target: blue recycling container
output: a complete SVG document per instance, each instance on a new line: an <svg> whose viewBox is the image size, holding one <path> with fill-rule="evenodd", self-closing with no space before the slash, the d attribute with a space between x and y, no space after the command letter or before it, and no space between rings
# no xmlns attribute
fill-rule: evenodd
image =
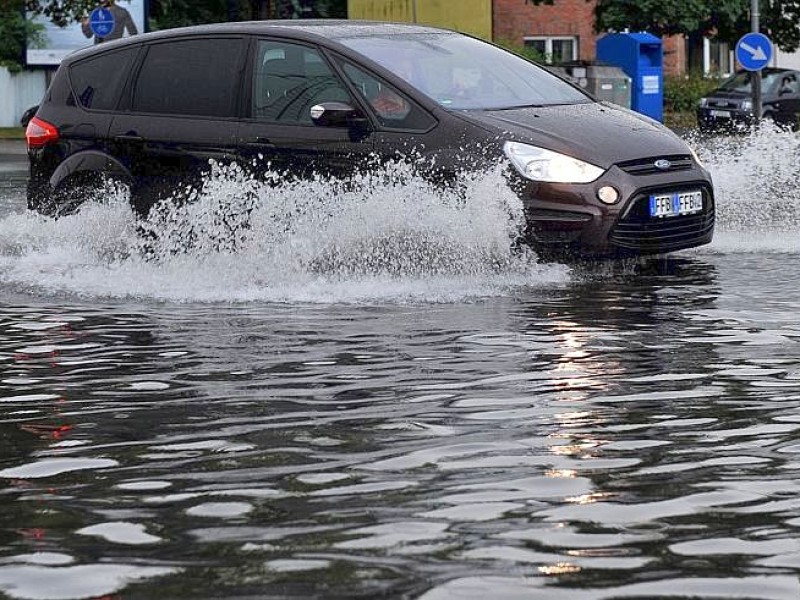
<svg viewBox="0 0 800 600"><path fill-rule="evenodd" d="M663 83L663 47L661 38L645 32L639 33L615 33L606 35L597 41L596 52L598 60L620 67L632 80L631 108L658 121L663 121L663 106L664 102Z"/></svg>

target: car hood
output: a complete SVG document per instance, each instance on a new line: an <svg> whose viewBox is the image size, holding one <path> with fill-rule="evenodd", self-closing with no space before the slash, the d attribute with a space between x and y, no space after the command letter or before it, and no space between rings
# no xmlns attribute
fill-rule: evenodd
<svg viewBox="0 0 800 600"><path fill-rule="evenodd" d="M753 95L749 92L734 90L717 89L712 92L705 97L708 99L716 98L717 99L732 99L738 100L749 99Z"/></svg>
<svg viewBox="0 0 800 600"><path fill-rule="evenodd" d="M647 117L618 106L604 103L587 103L581 104L494 110L469 110L464 113L466 118L488 129L501 131L500 138L528 143L566 154L604 168L619 162L643 158L689 153L689 149L683 141L669 129Z"/></svg>

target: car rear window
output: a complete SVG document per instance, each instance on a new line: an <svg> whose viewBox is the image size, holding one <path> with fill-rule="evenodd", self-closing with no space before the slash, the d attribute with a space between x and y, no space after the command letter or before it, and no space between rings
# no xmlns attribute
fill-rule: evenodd
<svg viewBox="0 0 800 600"><path fill-rule="evenodd" d="M104 53L94 57L82 60L72 65L69 70L71 85L77 101L83 108L99 110L113 110L116 106L121 92L139 47L137 46L117 51Z"/></svg>
<svg viewBox="0 0 800 600"><path fill-rule="evenodd" d="M183 40L154 44L149 48L139 73L133 93L132 108L134 112L216 117L232 117L236 115L236 102L241 71L243 66L245 44L242 38L212 38Z"/></svg>

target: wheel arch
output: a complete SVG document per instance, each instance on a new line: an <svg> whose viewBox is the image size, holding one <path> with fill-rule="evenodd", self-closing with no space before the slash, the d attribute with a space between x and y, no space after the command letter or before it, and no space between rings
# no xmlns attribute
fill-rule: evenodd
<svg viewBox="0 0 800 600"><path fill-rule="evenodd" d="M95 172L113 177L128 185L132 184L133 178L129 170L118 159L98 150L85 150L70 156L59 165L53 173L49 181L51 189L55 190L62 183L71 177L77 174Z"/></svg>

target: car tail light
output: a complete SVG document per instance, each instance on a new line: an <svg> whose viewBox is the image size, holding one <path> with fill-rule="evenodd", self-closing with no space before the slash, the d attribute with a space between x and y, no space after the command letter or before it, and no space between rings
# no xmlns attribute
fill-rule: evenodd
<svg viewBox="0 0 800 600"><path fill-rule="evenodd" d="M25 135L28 148L40 148L58 141L59 137L58 129L53 125L37 117L33 117L29 122L26 129Z"/></svg>

